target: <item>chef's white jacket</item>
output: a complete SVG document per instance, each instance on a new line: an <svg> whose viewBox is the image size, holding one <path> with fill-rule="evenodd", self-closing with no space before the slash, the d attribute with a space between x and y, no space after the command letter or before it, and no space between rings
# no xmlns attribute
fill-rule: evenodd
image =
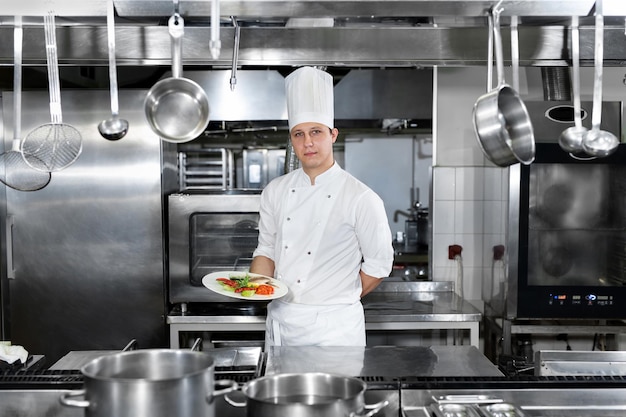
<svg viewBox="0 0 626 417"><path fill-rule="evenodd" d="M253 256L266 256L275 262L275 277L288 285L289 291L285 297L270 304L268 317L280 310L282 318L297 314L319 314L320 309L331 311L357 304L362 317L360 269L370 276L383 278L390 274L393 262L393 252L391 232L382 199L364 184L335 164L329 170L316 177L314 186L301 168L275 179L266 186L261 197L259 231L259 244ZM314 335L310 335L311 343L303 343L300 339L297 344L316 344ZM347 323L342 323L339 332L344 331ZM358 316L354 310L349 316ZM325 343L333 345L332 340Z"/></svg>

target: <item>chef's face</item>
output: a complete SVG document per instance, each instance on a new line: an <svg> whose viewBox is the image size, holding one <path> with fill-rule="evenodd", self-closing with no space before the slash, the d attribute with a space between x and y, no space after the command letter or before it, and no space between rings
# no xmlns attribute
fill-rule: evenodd
<svg viewBox="0 0 626 417"><path fill-rule="evenodd" d="M296 125L290 132L290 136L293 148L305 172L310 175L317 175L329 169L334 164L333 147L338 135L338 130L335 128L331 129L323 124L308 122Z"/></svg>

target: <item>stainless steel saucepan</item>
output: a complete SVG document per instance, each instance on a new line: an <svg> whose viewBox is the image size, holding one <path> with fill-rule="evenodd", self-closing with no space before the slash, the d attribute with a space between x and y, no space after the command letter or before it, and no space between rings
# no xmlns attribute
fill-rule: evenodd
<svg viewBox="0 0 626 417"><path fill-rule="evenodd" d="M172 76L159 81L149 90L144 103L145 115L153 131L163 140L176 143L187 142L196 138L205 130L209 122L209 103L206 93L200 85L193 81L182 77L182 44L184 32L184 20L177 12L168 20L168 28L172 43Z"/></svg>
<svg viewBox="0 0 626 417"><path fill-rule="evenodd" d="M496 6L490 12L493 19L493 32L496 60L496 68L498 84L495 88L478 98L473 108L473 122L479 144L488 159L498 166L505 167L520 162L527 165L534 161L535 153L535 144L533 127L526 107L515 89L505 83L501 32L500 34L500 14L503 10Z"/></svg>
<svg viewBox="0 0 626 417"><path fill-rule="evenodd" d="M246 398L246 402L237 402L225 395L224 399L234 407L246 407L246 416L251 417L288 417L292 416L305 417L338 416L365 417L371 417L389 404L386 400L370 406L365 406L364 395L367 387L366 383L359 379L345 376L314 372L300 374L290 373L270 375L247 382L241 389Z"/></svg>

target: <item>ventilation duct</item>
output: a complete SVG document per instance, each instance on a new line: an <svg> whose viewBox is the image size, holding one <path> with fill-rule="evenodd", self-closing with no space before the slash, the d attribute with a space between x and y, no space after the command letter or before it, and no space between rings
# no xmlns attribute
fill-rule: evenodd
<svg viewBox="0 0 626 417"><path fill-rule="evenodd" d="M549 101L571 101L571 81L569 67L541 67L541 73L542 79L544 100Z"/></svg>

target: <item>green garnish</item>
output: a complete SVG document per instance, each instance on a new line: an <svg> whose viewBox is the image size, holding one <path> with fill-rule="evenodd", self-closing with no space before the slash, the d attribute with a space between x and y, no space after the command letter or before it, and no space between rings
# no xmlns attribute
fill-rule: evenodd
<svg viewBox="0 0 626 417"><path fill-rule="evenodd" d="M247 272L244 276L240 276L236 277L230 276L230 279L237 282L240 288L241 287L247 287L249 284L250 277L248 273Z"/></svg>

